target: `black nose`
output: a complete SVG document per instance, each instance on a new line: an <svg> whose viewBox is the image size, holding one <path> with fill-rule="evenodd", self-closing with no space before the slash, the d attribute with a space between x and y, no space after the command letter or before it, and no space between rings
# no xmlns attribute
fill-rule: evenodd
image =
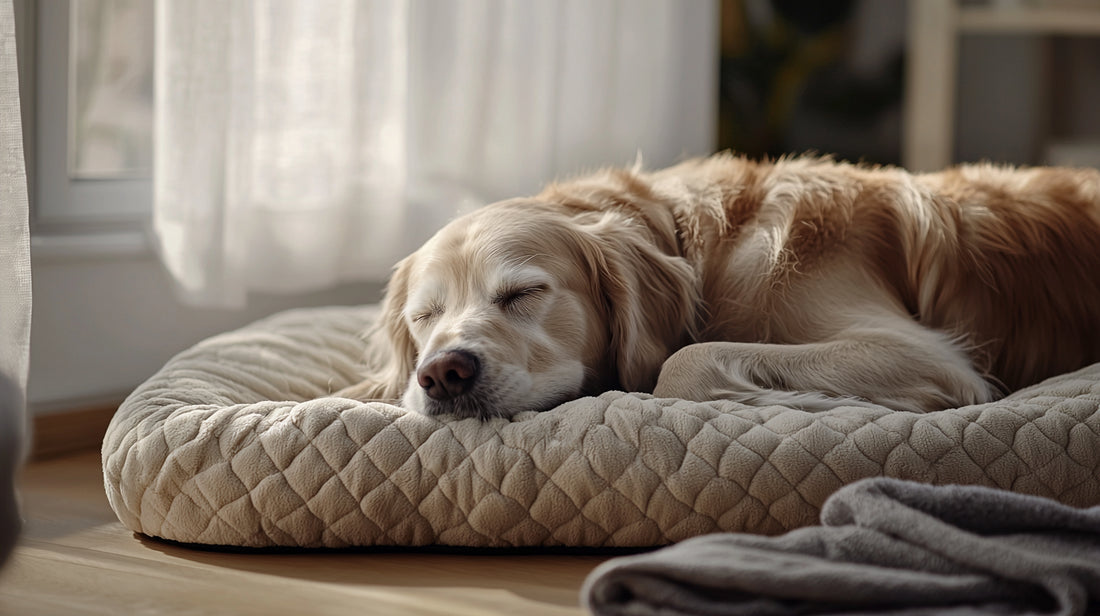
<svg viewBox="0 0 1100 616"><path fill-rule="evenodd" d="M431 399L442 400L454 398L467 392L474 386L479 374L479 362L476 356L471 353L460 350L440 351L429 357L417 370L418 383Z"/></svg>

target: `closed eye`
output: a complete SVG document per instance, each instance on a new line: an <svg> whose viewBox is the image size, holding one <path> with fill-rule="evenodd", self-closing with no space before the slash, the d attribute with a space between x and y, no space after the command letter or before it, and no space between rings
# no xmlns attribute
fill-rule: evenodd
<svg viewBox="0 0 1100 616"><path fill-rule="evenodd" d="M444 312L444 308L439 304L432 304L426 309L413 313L411 317L412 322L416 324L421 324L425 323Z"/></svg>
<svg viewBox="0 0 1100 616"><path fill-rule="evenodd" d="M545 284L533 285L535 286L507 288L497 293L492 299L492 303L503 308L507 308L515 306L527 299L531 298L549 289Z"/></svg>

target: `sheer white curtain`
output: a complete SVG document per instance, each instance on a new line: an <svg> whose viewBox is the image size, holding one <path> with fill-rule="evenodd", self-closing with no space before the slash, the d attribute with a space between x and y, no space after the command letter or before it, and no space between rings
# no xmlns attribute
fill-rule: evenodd
<svg viewBox="0 0 1100 616"><path fill-rule="evenodd" d="M27 188L23 151L15 34L15 23L12 0L0 0L0 566L7 559L20 526L14 485L15 473L24 453L25 408L25 390L28 366L31 313L31 282Z"/></svg>
<svg viewBox="0 0 1100 616"><path fill-rule="evenodd" d="M241 304L249 291L305 291L348 280L383 279L391 266L459 211L505 197L529 194L552 178L603 165L632 163L639 153L651 167L706 153L712 148L717 10L713 1L645 0L338 0L242 2L160 0L157 6L157 69L154 230L162 257L186 297L199 304Z"/></svg>

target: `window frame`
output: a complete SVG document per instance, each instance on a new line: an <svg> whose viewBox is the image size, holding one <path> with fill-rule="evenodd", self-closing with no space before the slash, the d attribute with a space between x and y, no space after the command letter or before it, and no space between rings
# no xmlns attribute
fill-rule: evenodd
<svg viewBox="0 0 1100 616"><path fill-rule="evenodd" d="M32 260L63 260L96 257L133 257L153 254L148 232L151 219L153 186L151 178L87 179L71 177L69 151L71 126L69 105L73 79L70 53L72 0L15 0L18 24L23 26L19 49L25 149L31 210L31 240Z"/></svg>

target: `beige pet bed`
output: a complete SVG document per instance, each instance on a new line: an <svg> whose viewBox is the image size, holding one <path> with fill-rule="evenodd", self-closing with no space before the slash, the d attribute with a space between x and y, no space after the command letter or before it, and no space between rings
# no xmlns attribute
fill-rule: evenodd
<svg viewBox="0 0 1100 616"><path fill-rule="evenodd" d="M824 499L847 482L879 475L937 483L980 484L1054 498L1074 506L1100 505L1100 364L1050 380L995 403L923 415L850 408L815 414L779 407L755 408L731 402L696 403L617 392L570 402L550 411L488 421L424 417L389 405L326 397L356 379L362 344L359 335L376 313L372 307L311 309L287 312L208 340L177 356L125 400L109 427L102 451L107 498L123 524L138 533L184 542L240 546L653 546L715 531L743 531L772 534L814 523Z"/></svg>

